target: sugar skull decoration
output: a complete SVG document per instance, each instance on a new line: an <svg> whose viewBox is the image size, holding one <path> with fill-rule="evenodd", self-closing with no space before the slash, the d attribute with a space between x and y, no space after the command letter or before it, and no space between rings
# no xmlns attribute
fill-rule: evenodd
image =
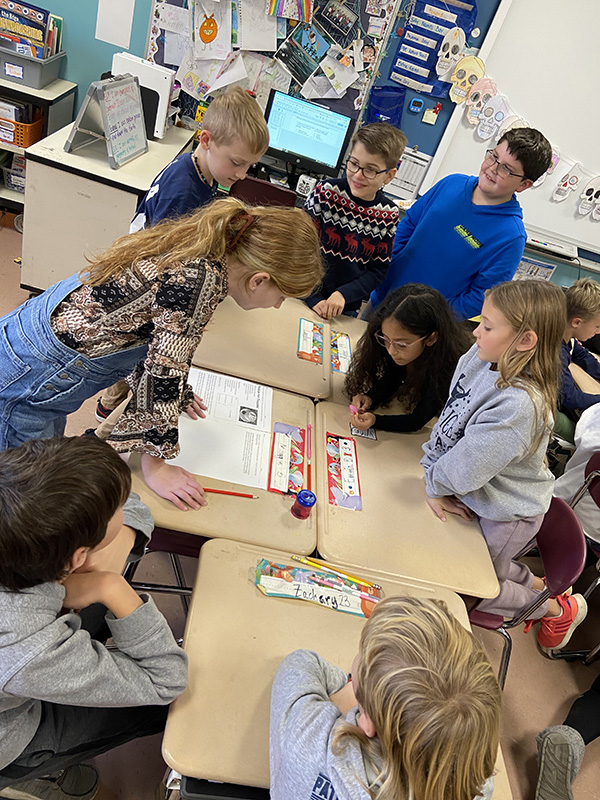
<svg viewBox="0 0 600 800"><path fill-rule="evenodd" d="M479 120L477 128L477 134L480 139L486 140L492 137L510 112L510 108L508 100L504 95L497 94L489 100L482 109L479 116Z"/></svg>
<svg viewBox="0 0 600 800"><path fill-rule="evenodd" d="M199 37L203 43L207 44L213 41L216 37L218 33L218 26L217 22L214 18L214 14L209 16L205 15L204 19L200 25L199 30Z"/></svg>
<svg viewBox="0 0 600 800"><path fill-rule="evenodd" d="M559 162L561 157L560 152L556 146L552 145L552 159L551 164L547 171L540 176L534 183L533 186L534 188L540 186L545 180L547 175L551 175L554 171Z"/></svg>
<svg viewBox="0 0 600 800"><path fill-rule="evenodd" d="M465 104L467 121L472 125L478 124L480 114L482 109L491 98L495 96L497 92L497 88L494 80L488 77L484 77L476 81L471 87L468 93Z"/></svg>
<svg viewBox="0 0 600 800"><path fill-rule="evenodd" d="M569 170L561 179L555 189L552 198L558 202L564 201L569 195L569 194L577 189L580 181L583 176L583 165L578 162L573 164Z"/></svg>
<svg viewBox="0 0 600 800"><path fill-rule="evenodd" d="M461 28L455 27L448 31L442 41L438 54L438 60L436 66L436 73L441 80L448 80L453 71L456 64L460 59L464 47L466 43L466 37L465 33Z"/></svg>
<svg viewBox="0 0 600 800"><path fill-rule="evenodd" d="M579 197L578 213L583 216L589 214L592 210L597 211L597 215L594 219L600 219L600 176L595 176L588 182Z"/></svg>
<svg viewBox="0 0 600 800"><path fill-rule="evenodd" d="M527 121L517 115L507 115L500 125L496 137L496 143L510 130L521 128L526 128L531 127Z"/></svg>
<svg viewBox="0 0 600 800"><path fill-rule="evenodd" d="M485 66L483 61L477 57L473 56L467 56L458 61L450 78L452 85L449 94L450 99L457 104L463 103L469 90L475 83L485 75Z"/></svg>

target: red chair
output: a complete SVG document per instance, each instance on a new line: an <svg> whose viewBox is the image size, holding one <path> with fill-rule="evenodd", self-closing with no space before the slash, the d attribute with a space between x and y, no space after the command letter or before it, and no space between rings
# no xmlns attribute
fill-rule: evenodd
<svg viewBox="0 0 600 800"><path fill-rule="evenodd" d="M289 189L267 181L248 176L242 180L235 182L230 189L230 195L252 205L273 206L288 206L292 207L296 205L297 196L295 192Z"/></svg>
<svg viewBox="0 0 600 800"><path fill-rule="evenodd" d="M471 624L500 634L504 640L503 650L498 675L500 686L504 688L512 647L512 641L508 630L524 623L549 598L562 594L577 580L584 568L586 557L586 541L579 521L571 507L562 499L553 497L549 509L535 538L521 554L536 544L543 564L546 578L546 587L533 602L522 609L510 620L505 621L502 616L475 610L470 612L469 617Z"/></svg>
<svg viewBox="0 0 600 800"><path fill-rule="evenodd" d="M584 473L584 481L572 499L569 504L571 508L575 508L587 491L600 509L600 451L592 455L588 461ZM589 665L600 653L600 643L591 649L579 651L556 651L549 654L552 659L565 659L569 660L582 659L584 664ZM594 555L599 559L596 564L596 569L599 574L583 594L586 601L600 585L600 543L587 538L587 545Z"/></svg>

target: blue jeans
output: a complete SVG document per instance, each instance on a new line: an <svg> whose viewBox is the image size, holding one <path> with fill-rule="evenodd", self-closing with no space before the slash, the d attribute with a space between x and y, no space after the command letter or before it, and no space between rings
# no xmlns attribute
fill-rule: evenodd
<svg viewBox="0 0 600 800"><path fill-rule="evenodd" d="M56 284L40 295L30 300L0 320L0 450L15 446L34 438L47 438L63 434L67 415L77 409L87 399L131 373L137 364L146 357L147 345L137 346L109 355L91 359L66 346L53 333L50 323L51 314L67 295L80 285L77 275Z"/></svg>

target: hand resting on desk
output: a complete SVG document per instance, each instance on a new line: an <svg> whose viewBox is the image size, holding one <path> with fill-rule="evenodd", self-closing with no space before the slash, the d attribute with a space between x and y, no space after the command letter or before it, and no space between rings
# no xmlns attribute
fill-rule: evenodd
<svg viewBox="0 0 600 800"><path fill-rule="evenodd" d="M145 482L156 494L170 501L182 511L186 511L190 508L196 510L207 505L203 489L196 480L194 475L181 467L169 464L163 459L147 454L141 454L141 466Z"/></svg>
<svg viewBox="0 0 600 800"><path fill-rule="evenodd" d="M328 319L340 315L344 308L346 301L342 294L338 291L334 291L327 300L322 300L313 307L313 311L323 318Z"/></svg>
<svg viewBox="0 0 600 800"><path fill-rule="evenodd" d="M441 521L446 521L446 512L459 516L468 521L474 519L474 513L464 503L454 496L445 496L441 498L433 498L427 497L427 502L434 513Z"/></svg>

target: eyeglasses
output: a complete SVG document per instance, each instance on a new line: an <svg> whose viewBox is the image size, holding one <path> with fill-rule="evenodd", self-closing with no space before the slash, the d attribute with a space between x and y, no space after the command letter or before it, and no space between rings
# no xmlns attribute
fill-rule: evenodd
<svg viewBox="0 0 600 800"><path fill-rule="evenodd" d="M422 341L428 337L424 336L414 341L409 343L402 341L389 339L386 335L381 332L375 332L374 337L379 344L387 349L391 347L398 350L405 350Z"/></svg>
<svg viewBox="0 0 600 800"><path fill-rule="evenodd" d="M377 171L371 167L363 167L356 161L352 159L348 159L345 164L345 168L351 175L361 171L366 180L374 180L378 175L390 171L387 169Z"/></svg>
<svg viewBox="0 0 600 800"><path fill-rule="evenodd" d="M525 175L518 174L514 172L505 164L499 161L499 160L493 149L488 149L485 153L485 161L492 161L498 175L502 178L514 177L525 178Z"/></svg>

